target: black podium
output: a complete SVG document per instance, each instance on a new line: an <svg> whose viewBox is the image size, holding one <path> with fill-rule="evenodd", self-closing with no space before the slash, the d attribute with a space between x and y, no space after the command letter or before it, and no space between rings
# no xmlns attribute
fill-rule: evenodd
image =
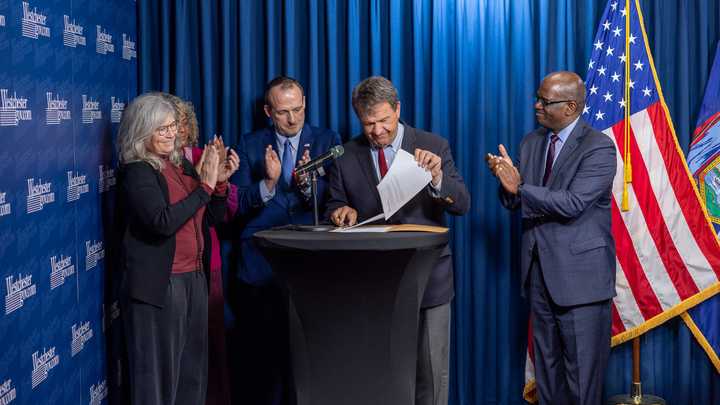
<svg viewBox="0 0 720 405"><path fill-rule="evenodd" d="M299 405L406 405L414 404L415 379L419 307L430 272L443 247L448 241L447 233L395 232L387 233L350 233L304 232L288 230L267 230L254 234L255 241L275 271L287 284L290 297L290 329L294 377Z"/></svg>

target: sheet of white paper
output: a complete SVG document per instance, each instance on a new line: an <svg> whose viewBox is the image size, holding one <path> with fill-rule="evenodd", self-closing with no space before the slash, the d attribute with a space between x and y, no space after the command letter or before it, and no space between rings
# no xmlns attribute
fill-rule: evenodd
<svg viewBox="0 0 720 405"><path fill-rule="evenodd" d="M332 232L352 232L353 229L374 221L381 219L384 217L384 213L382 213L363 221L352 226L346 227L337 228L333 230L330 231ZM357 231L355 232L359 232L361 231Z"/></svg>
<svg viewBox="0 0 720 405"><path fill-rule="evenodd" d="M397 153L389 170L377 187L382 203L384 215L386 219L390 217L408 202L430 182L432 178L431 173L419 166L415 160L413 155L401 149Z"/></svg>
<svg viewBox="0 0 720 405"><path fill-rule="evenodd" d="M336 228L330 232L386 232L390 228L378 227L359 229L357 228L382 218L386 219L390 217L409 201L431 181L432 177L430 172L418 166L413 155L401 149L396 155L389 170L378 186L377 186L384 212L350 227Z"/></svg>
<svg viewBox="0 0 720 405"><path fill-rule="evenodd" d="M339 228L330 232L349 233L384 233L388 232L393 227L389 226L368 226L358 227L352 226L354 227L343 228Z"/></svg>

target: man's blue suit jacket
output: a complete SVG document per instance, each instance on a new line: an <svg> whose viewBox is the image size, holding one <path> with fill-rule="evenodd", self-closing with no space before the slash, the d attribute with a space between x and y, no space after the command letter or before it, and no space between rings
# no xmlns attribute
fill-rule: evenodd
<svg viewBox="0 0 720 405"><path fill-rule="evenodd" d="M611 210L612 186L616 171L616 150L614 144L608 136L590 127L581 118L567 140L554 164L547 186L542 186L548 138L548 130L544 128L537 129L526 136L520 144L519 170L524 182L518 195L512 196L500 188L500 195L503 205L511 209L520 208L522 213L521 280L524 288L533 256L533 250L536 245L543 276L552 300L558 305L569 306L601 301L615 296L615 247L611 231Z"/></svg>
<svg viewBox="0 0 720 405"><path fill-rule="evenodd" d="M274 127L268 127L261 130L243 135L240 139L237 149L241 165L231 181L237 186L238 207L236 215L236 221L241 228L240 241L240 260L239 277L248 284L259 285L267 283L273 276L269 265L252 242L252 235L259 231L286 224L313 224L312 201L306 200L301 191L293 184L289 188L280 180L276 186L274 198L263 204L258 183L264 180L266 171L265 160L265 149L269 144L279 155ZM333 146L340 144L340 138L335 131L315 127L305 124L301 133L297 154L298 161L309 144L311 160L324 153ZM327 195L327 181L325 175L318 180L318 202L320 215L322 214Z"/></svg>
<svg viewBox="0 0 720 405"><path fill-rule="evenodd" d="M404 223L445 226L445 213L463 216L470 208L470 196L461 176L456 170L448 142L438 135L416 129L406 124L401 148L411 154L418 148L430 151L441 157L443 174L439 197L433 197L428 189L423 190L386 221L391 224L400 224ZM359 222L383 212L377 187L379 180L372 161L369 142L363 134L345 143L345 153L335 163L330 172L330 198L327 204L326 216L336 208L347 205L357 210ZM449 302L454 294L451 250L446 246L434 268L430 276L422 303L422 307L431 307Z"/></svg>

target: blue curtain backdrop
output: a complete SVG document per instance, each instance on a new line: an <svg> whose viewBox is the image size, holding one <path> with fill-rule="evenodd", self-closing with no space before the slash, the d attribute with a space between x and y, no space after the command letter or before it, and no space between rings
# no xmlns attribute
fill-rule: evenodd
<svg viewBox="0 0 720 405"><path fill-rule="evenodd" d="M438 132L449 139L460 170L474 199L470 214L453 222L457 296L454 303L451 392L451 404L521 404L528 304L519 297L518 258L514 247L519 245L518 218L504 211L496 200L496 180L488 174L482 156L502 142L515 152L523 135L536 126L532 109L534 93L544 74L564 68L585 75L593 38L606 1L546 0L389 0L229 0L195 1L142 0L138 2L140 91L161 90L174 93L195 103L204 139L220 133L228 144L235 144L239 135L266 124L260 108L264 83L280 73L298 78L306 87L308 123L337 130L346 140L361 132L348 98L354 85L371 74L388 76L400 90L403 118L414 126ZM716 0L642 0L646 26L658 73L682 146L687 149L720 32L720 6ZM645 391L664 397L669 404L696 405L720 404L720 378L683 324L673 320L642 337L642 374ZM631 372L631 345L627 344L613 350L605 388L608 395L628 392Z"/></svg>

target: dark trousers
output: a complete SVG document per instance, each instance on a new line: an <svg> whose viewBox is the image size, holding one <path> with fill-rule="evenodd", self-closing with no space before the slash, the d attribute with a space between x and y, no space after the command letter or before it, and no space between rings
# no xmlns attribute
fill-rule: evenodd
<svg viewBox="0 0 720 405"><path fill-rule="evenodd" d="M535 362L535 374L540 405L602 405L603 384L610 351L611 337L611 317L610 300L575 306L559 306L553 302L543 279L541 267L536 257L530 270L527 295L530 301L532 321Z"/></svg>
<svg viewBox="0 0 720 405"><path fill-rule="evenodd" d="M230 286L226 298L230 303L235 320L234 325L228 329L228 349L230 369L231 391L234 404L273 405L291 405L295 403L295 398L291 370L289 334L288 306L289 302L285 288L281 283L275 280L266 285L258 286L247 284L235 279Z"/></svg>
<svg viewBox="0 0 720 405"><path fill-rule="evenodd" d="M201 405L205 403L207 382L208 325L207 310L208 295L207 285L202 271L171 275L164 304L162 308L132 299L124 300L125 329L129 361L130 391L131 403L135 405Z"/></svg>
<svg viewBox="0 0 720 405"><path fill-rule="evenodd" d="M206 405L230 405L230 383L228 371L228 355L226 341L225 312L225 302L223 289L222 268L215 268L210 271L208 310L208 375L207 398Z"/></svg>
<svg viewBox="0 0 720 405"><path fill-rule="evenodd" d="M442 305L420 309L418 344L418 350L416 382L416 405L447 405L448 401L449 381L449 358L450 336L451 308L450 302Z"/></svg>

